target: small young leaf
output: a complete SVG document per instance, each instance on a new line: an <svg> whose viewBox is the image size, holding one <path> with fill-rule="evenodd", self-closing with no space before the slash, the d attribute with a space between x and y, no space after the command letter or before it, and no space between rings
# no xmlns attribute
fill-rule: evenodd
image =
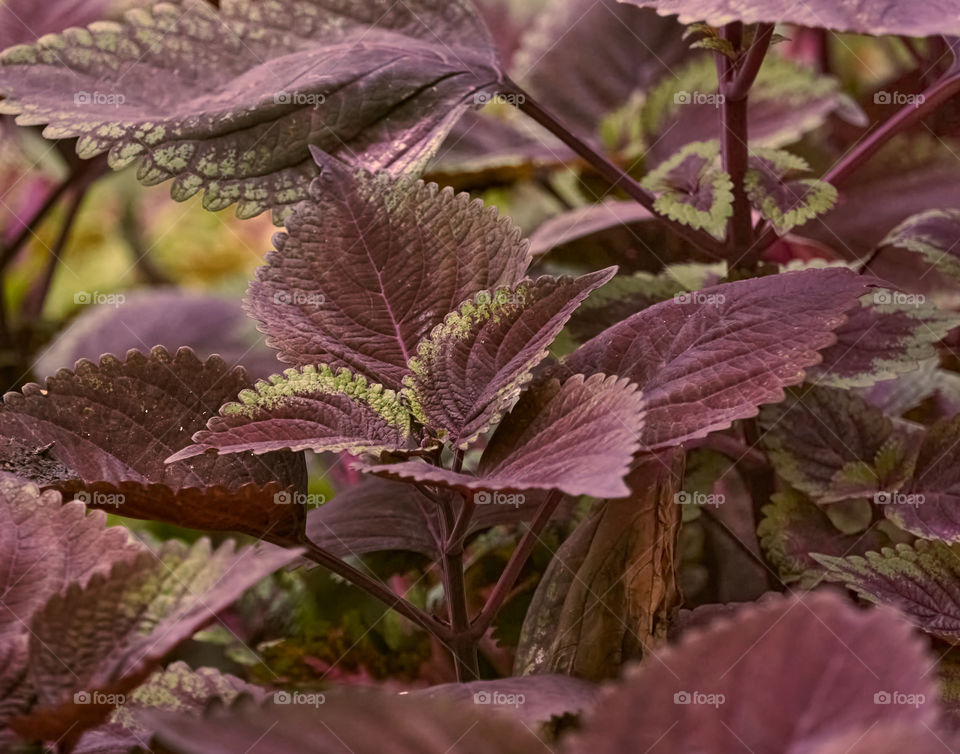
<svg viewBox="0 0 960 754"><path fill-rule="evenodd" d="M947 208L931 210L913 216L905 220L887 234L880 245L906 249L922 255L926 261L955 279L960 279L960 209Z"/></svg>
<svg viewBox="0 0 960 754"><path fill-rule="evenodd" d="M351 374L346 368L335 373L326 365L290 369L238 394L239 402L226 403L220 410L220 416L209 419L208 428L193 435L194 443L168 458L167 463L181 461L211 451L225 454L251 451L256 454L282 450L323 452L378 453L383 450L399 450L405 448L410 432L410 415L392 390L384 390L381 385L369 385L364 377Z"/></svg>
<svg viewBox="0 0 960 754"><path fill-rule="evenodd" d="M916 625L925 631L952 643L960 643L960 545L950 545L937 541L917 540L913 546L902 544L876 552L868 552L863 556L833 557L815 554L814 558L828 568L828 579L844 584L872 602L894 606L909 617Z"/></svg>
<svg viewBox="0 0 960 754"><path fill-rule="evenodd" d="M657 194L654 207L661 214L696 229L705 229L718 239L723 239L726 227L726 220L733 214L733 196L731 178L717 166L719 143L715 141L691 142L644 177L643 186Z"/></svg>
<svg viewBox="0 0 960 754"><path fill-rule="evenodd" d="M360 467L367 472L398 479L409 479L473 493L482 502L489 502L490 491L560 490L569 495L587 494L597 497L620 498L630 492L623 480L635 451L642 422L639 414L641 399L636 387L627 380L596 374L588 378L578 374L561 383L557 380L546 381L526 391L492 436L474 474L458 473L416 461Z"/></svg>
<svg viewBox="0 0 960 754"><path fill-rule="evenodd" d="M788 598L778 596L717 619L705 629L689 631L675 646L662 648L640 666L628 672L624 682L605 697L587 717L568 750L577 754L616 754L651 751L727 754L738 751L766 754L825 751L827 742L854 734L854 741L880 721L909 724L917 728L917 746L937 741L929 728L937 724L936 686L928 673L930 658L922 641L912 633L910 625L890 610L859 611L838 594L822 593ZM882 704L888 694L911 702Z"/></svg>
<svg viewBox="0 0 960 754"><path fill-rule="evenodd" d="M204 206L215 211L239 202L238 214L247 218L270 208L289 206L306 197L308 186L317 173L308 144L356 162L358 166L400 173L422 166L476 94L494 90L502 75L492 39L472 5L464 1L411 0L400 5L378 0L357 7L341 3L332 6L312 0L280 0L263 9L257 4L229 2L218 12L209 2L192 0L181 7L167 3L128 12L123 23L104 22L9 49L0 58L0 113L17 114L20 125L49 124L43 133L49 138L79 137L78 153L87 159L108 150L111 163L116 169L142 156L138 178L149 186L174 178L172 196L182 201L205 188Z"/></svg>
<svg viewBox="0 0 960 754"><path fill-rule="evenodd" d="M575 279L544 277L509 288L479 294L446 317L419 346L409 365L412 375L406 379L404 393L419 421L459 448L466 448L483 432L500 419L532 376L532 371L547 354L547 349L575 309L591 292L611 279L616 269L609 269Z"/></svg>
<svg viewBox="0 0 960 754"><path fill-rule="evenodd" d="M678 296L636 314L594 337L562 362L563 374L600 371L635 381L643 391L644 415L643 446L652 449L679 444L728 426L732 421L755 415L760 404L783 400L783 388L801 382L805 369L819 361L818 351L834 343L836 331L869 283L847 269L821 269L790 273L729 283Z"/></svg>
<svg viewBox="0 0 960 754"><path fill-rule="evenodd" d="M744 179L744 189L753 207L759 211L764 218L771 221L779 234L783 234L817 216L830 210L836 202L837 190L830 184L818 179L794 177L796 173L810 172L809 165L802 159L783 150L757 149L751 156L748 169Z"/></svg>
<svg viewBox="0 0 960 754"><path fill-rule="evenodd" d="M355 172L330 160L311 190L312 200L299 206L287 223L287 233L275 236L276 252L268 255L244 301L249 314L259 320L271 346L280 349L280 359L298 366L326 363L335 370L344 367L398 392L417 346L444 317L477 291L515 285L523 279L529 260L527 246L514 224L467 195L409 179Z"/></svg>

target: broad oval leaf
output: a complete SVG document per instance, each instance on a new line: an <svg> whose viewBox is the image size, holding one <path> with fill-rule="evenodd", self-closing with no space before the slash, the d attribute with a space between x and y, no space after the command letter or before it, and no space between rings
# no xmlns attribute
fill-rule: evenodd
<svg viewBox="0 0 960 754"><path fill-rule="evenodd" d="M364 471L398 479L407 479L476 493L473 498L480 503L490 503L490 493L507 490L559 490L570 495L586 494L597 497L620 498L630 493L623 480L635 451L642 424L640 417L641 397L635 386L627 380L596 374L588 378L578 374L561 383L557 380L546 381L526 391L491 437L474 474L452 471L417 461L361 466Z"/></svg>
<svg viewBox="0 0 960 754"><path fill-rule="evenodd" d="M287 233L275 237L277 252L268 255L247 295L245 305L283 361L297 365L326 364L335 369L344 367L398 391L417 346L444 317L477 291L515 285L523 278L529 260L527 247L516 226L468 195L410 179L356 172L328 160L323 174L311 189L312 201L301 204L287 223Z"/></svg>
<svg viewBox="0 0 960 754"><path fill-rule="evenodd" d="M207 624L257 581L296 559L302 551L268 548L237 551L231 541L214 550L206 539L189 548L176 542L166 543L159 553L142 553L133 563L115 565L108 574L95 575L84 588L76 584L49 600L32 622L29 671L38 699L31 713L12 722L12 727L25 737L43 740L76 740L84 730L104 720L115 706L93 697L94 691L110 700L140 685L160 663L166 654ZM88 694L90 703L75 698L75 694Z"/></svg>
<svg viewBox="0 0 960 754"><path fill-rule="evenodd" d="M839 594L823 593L800 597L778 598L744 608L712 622L707 629L689 631L676 646L663 649L627 674L624 684L612 691L588 718L569 750L575 754L616 754L656 750L710 754L747 751L757 754L824 751L829 741L863 734L879 721L913 724L933 739L930 729L937 724L936 687L928 671L932 659L908 623L889 610L862 611L852 606Z"/></svg>
<svg viewBox="0 0 960 754"><path fill-rule="evenodd" d="M166 459L171 463L191 458L206 452L229 453L251 452L261 454L279 450L327 452L374 453L405 448L410 434L410 415L392 390L384 390L381 385L368 385L366 379L341 368L335 375L327 365L288 370L256 385L255 389L240 391L239 401L226 404L220 410L220 416L209 419L208 429L195 433L194 443Z"/></svg>
<svg viewBox="0 0 960 754"><path fill-rule="evenodd" d="M108 355L97 364L81 360L73 372L62 370L44 385L28 384L21 393L7 393L0 414L0 433L39 446L50 445L50 454L70 472L52 484L83 501L130 517L160 520L198 529L242 531L257 536L276 536L298 530L302 523L300 506L275 505L277 493L305 487L305 466L302 456L284 453L266 457L247 455L214 456L168 465L163 460L189 443L192 434L202 429L220 406L251 385L242 369L229 370L218 356L202 362L187 348L173 355L158 347L147 356L132 350L123 361Z"/></svg>
<svg viewBox="0 0 960 754"><path fill-rule="evenodd" d="M560 367L568 373L596 371L623 376L637 383L643 392L644 422L642 444L649 449L676 445L728 426L735 420L755 415L760 404L783 400L783 388L803 381L804 370L820 360L818 352L835 342L834 331L845 322L847 314L869 283L845 268L802 271L724 284L677 296L638 313L599 334L568 357Z"/></svg>
<svg viewBox="0 0 960 754"><path fill-rule="evenodd" d="M465 449L483 432L500 418L532 376L532 370L547 356L547 349L574 311L591 292L611 279L617 269L613 268L574 279L545 277L509 288L480 293L445 318L417 348L417 354L409 363L412 375L406 379L404 393L419 420L456 446Z"/></svg>
<svg viewBox="0 0 960 754"><path fill-rule="evenodd" d="M918 7L912 0L813 0L796 4L789 0L749 0L745 3L734 0L620 0L641 7L654 7L662 15L679 14L679 21L686 24L703 21L717 27L737 20L746 23L770 22L875 35L901 35L922 37L941 34L960 35L960 16L952 0L934 0Z"/></svg>
<svg viewBox="0 0 960 754"><path fill-rule="evenodd" d="M891 246L905 249L922 255L926 261L955 279L960 279L960 209L945 208L932 210L915 215L905 220L887 234L881 242L881 246Z"/></svg>
<svg viewBox="0 0 960 754"><path fill-rule="evenodd" d="M858 556L839 557L815 556L828 570L827 578L846 585L869 601L893 606L905 614L921 629L954 644L960 644L960 544L949 545L938 541L918 540L912 545L903 544Z"/></svg>
<svg viewBox="0 0 960 754"><path fill-rule="evenodd" d="M173 178L172 195L179 201L205 189L204 206L214 211L238 202L238 214L245 217L302 200L318 170L307 151L310 144L369 168L402 172L422 166L475 95L495 88L501 77L496 50L481 18L466 0L414 0L401 4L380 0L362 3L280 0L265 7L240 0L224 0L219 11L203 0L186 0L179 6L168 4L128 12L123 23L101 22L7 50L0 58L0 111L18 115L20 125L49 124L44 133L49 138L79 137L78 154L88 158L109 150L111 164L118 168L142 156L138 177L149 186Z"/></svg>

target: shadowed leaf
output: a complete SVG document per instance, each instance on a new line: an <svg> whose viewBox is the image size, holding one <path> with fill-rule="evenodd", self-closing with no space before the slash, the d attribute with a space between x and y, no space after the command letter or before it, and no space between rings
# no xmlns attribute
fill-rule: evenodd
<svg viewBox="0 0 960 754"><path fill-rule="evenodd" d="M880 246L891 246L907 249L921 255L930 263L955 279L960 279L960 209L937 209L915 215L905 220L887 234Z"/></svg>

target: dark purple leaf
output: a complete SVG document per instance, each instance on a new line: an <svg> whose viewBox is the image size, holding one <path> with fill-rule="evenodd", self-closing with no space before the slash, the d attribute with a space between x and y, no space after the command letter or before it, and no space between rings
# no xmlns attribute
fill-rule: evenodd
<svg viewBox="0 0 960 754"><path fill-rule="evenodd" d="M640 395L629 381L597 374L587 378L577 374L562 384L557 380L550 380L526 391L492 436L474 473L458 473L417 461L363 466L363 470L392 478L407 479L476 493L473 498L480 503L491 502L492 493L541 489L558 490L570 495L588 494L597 497L620 498L630 493L623 481L634 453L642 423L639 416Z"/></svg>
<svg viewBox="0 0 960 754"><path fill-rule="evenodd" d="M845 313L856 305L868 283L847 269L822 269L790 273L730 283L679 296L640 312L598 335L568 357L562 365L567 373L602 371L623 376L637 383L643 392L645 421L642 442L648 448L665 447L698 438L729 425L732 421L755 415L759 405L783 400L783 388L803 381L804 369L818 362L818 351L834 343L834 332L845 320Z"/></svg>
<svg viewBox="0 0 960 754"><path fill-rule="evenodd" d="M205 188L204 206L214 211L239 202L238 214L247 218L272 207L287 207L304 198L317 169L307 149L310 144L369 169L402 173L422 166L476 94L495 89L501 75L493 41L473 6L463 1L412 0L402 5L380 0L360 6L282 0L261 11L244 3L226 2L220 12L205 2L193 2L183 8L165 4L129 12L123 24L100 24L8 50L0 59L1 112L18 115L20 125L49 124L44 132L48 138L80 137L77 153L88 158L109 150L111 165L118 168L142 156L138 178L149 186L174 178L172 195L181 201Z"/></svg>
<svg viewBox="0 0 960 754"><path fill-rule="evenodd" d="M758 149L751 154L748 169L744 179L744 188L752 205L765 219L769 220L781 235L829 210L836 203L837 189L830 184L818 179L797 177L811 171L809 164L803 159L784 150Z"/></svg>
<svg viewBox="0 0 960 754"><path fill-rule="evenodd" d="M902 248L922 255L927 262L956 279L960 277L960 209L934 209L908 218L887 234L880 245Z"/></svg>
<svg viewBox="0 0 960 754"><path fill-rule="evenodd" d="M869 527L867 531L850 534L839 530L824 511L801 492L789 488L773 494L769 504L762 508L762 517L757 529L757 535L767 560L774 566L783 582L809 588L823 581L824 567L810 554L819 553L840 557L854 554L859 555L891 544L890 538L877 527Z"/></svg>
<svg viewBox="0 0 960 754"><path fill-rule="evenodd" d="M609 229L649 221L654 217L647 209L633 201L608 200L597 204L593 204L562 213L544 222L530 237L530 252L535 257L540 257L555 248Z"/></svg>
<svg viewBox="0 0 960 754"><path fill-rule="evenodd" d="M42 3L38 3L31 0L5 0L0 6L0 50L19 44L30 43L47 34L59 32L70 27L84 26L107 16L111 5L110 0L48 0Z"/></svg>
<svg viewBox="0 0 960 754"><path fill-rule="evenodd" d="M212 450L221 453L238 453L250 451L259 454L282 450L326 452L374 453L405 448L410 434L410 415L393 390L385 390L379 385L368 385L364 376L356 376L342 368L336 375L325 365L288 370L256 385L255 389L242 391L237 402L228 403L208 423L209 430L198 431L194 436L194 443L168 458L169 462L181 461Z"/></svg>
<svg viewBox="0 0 960 754"><path fill-rule="evenodd" d="M84 730L100 723L112 712L118 700L143 682L170 651L208 623L256 582L297 558L301 551L276 548L236 551L232 541L213 551L208 540L201 540L190 549L176 542L167 543L159 553L143 553L132 563L115 565L109 573L93 576L85 587L75 584L51 599L36 615L31 626L29 674L37 694L36 705L29 714L14 721L12 727L25 737L43 740L76 740Z"/></svg>
<svg viewBox="0 0 960 754"><path fill-rule="evenodd" d="M533 730L505 715L492 714L486 704L460 704L441 699L426 700L412 695L400 696L377 690L343 689L304 697L307 703L268 703L260 707L244 701L229 710L211 710L203 720L171 715L152 715L147 723L158 731L157 740L167 749L178 754L234 754L248 750L272 754L339 754L345 750L355 754L451 754L456 751L477 754L532 754L543 751L544 744ZM309 704L311 699L324 699L323 703Z"/></svg>
<svg viewBox="0 0 960 754"><path fill-rule="evenodd" d="M916 369L921 362L936 356L935 345L953 328L960 324L960 319L957 315L926 303L922 296L881 289L876 289L861 300L861 306L850 311L848 320L836 329L837 343L822 351L822 361L808 370L809 381L822 385L842 388L865 387Z"/></svg>
<svg viewBox="0 0 960 754"><path fill-rule="evenodd" d="M815 558L828 569L827 578L846 585L870 601L895 607L906 615L919 628L954 644L960 642L960 546L937 541L917 540L913 546L903 544L858 556L839 557L819 556Z"/></svg>
<svg viewBox="0 0 960 754"><path fill-rule="evenodd" d="M128 293L122 307L103 304L86 308L36 361L33 372L39 377L53 376L60 368L72 369L78 360L85 359L97 362L103 354L124 355L131 349L146 350L159 345L172 352L183 346L192 348L201 359L217 353L229 367L243 365L254 378L267 377L280 369L275 353L264 346L262 336L258 334L238 301L178 291L174 289L154 289Z"/></svg>
<svg viewBox="0 0 960 754"><path fill-rule="evenodd" d="M241 531L258 536L277 536L300 527L303 507L275 505L278 493L305 487L305 467L302 456L286 454L258 457L251 454L206 457L176 464L164 464L164 459L188 444L193 433L201 430L221 405L251 385L242 370L229 370L219 357L202 362L185 348L172 355L158 347L147 356L132 350L123 363L113 356L104 357L98 365L81 360L74 373L63 370L47 380L45 387L31 383L20 393L7 393L0 415L0 433L37 446L51 445L49 453L70 471L70 478L55 483L64 493L121 515L167 521L192 528Z"/></svg>
<svg viewBox="0 0 960 754"><path fill-rule="evenodd" d="M524 282L515 287L482 292L445 318L418 347L409 364L412 375L406 379L404 393L420 422L436 432L446 441L460 448L466 448L502 416L532 377L533 369L547 356L547 350L573 312L590 293L611 279L615 272L614 268L573 279L546 277Z"/></svg>
<svg viewBox="0 0 960 754"><path fill-rule="evenodd" d="M328 161L323 174L311 190L313 201L301 205L287 223L288 233L276 236L277 251L267 256L267 266L259 269L245 301L248 312L261 322L270 346L280 349L280 359L297 365L326 364L335 369L346 367L398 391L417 346L444 317L475 292L516 284L522 279L528 263L528 249L515 226L479 201L432 184L354 172Z"/></svg>
<svg viewBox="0 0 960 754"><path fill-rule="evenodd" d="M617 754L655 750L709 754L749 751L758 754L825 751L832 741L845 740L848 746L879 722L914 726L931 739L938 715L935 686L928 672L931 659L909 625L889 610L858 611L836 594L824 593L797 598L780 598L742 609L730 617L719 619L704 631L691 631L674 647L661 650L628 675L621 686L610 693L585 722L583 731L568 747L572 754ZM929 747L917 736L917 747Z"/></svg>
<svg viewBox="0 0 960 754"><path fill-rule="evenodd" d="M750 0L743 2L732 0L622 0L641 7L654 7L663 15L678 14L681 23L705 22L717 26L739 20L745 23L773 22L875 35L901 35L922 37L941 34L960 35L960 18L953 3L948 0L935 0L919 7L908 0L813 0L799 4L784 0Z"/></svg>
<svg viewBox="0 0 960 754"><path fill-rule="evenodd" d="M856 391L869 403L890 416L900 416L919 405L937 392L943 373L939 368L939 358L936 357L920 362L918 369L904 373L893 379L881 381L870 387Z"/></svg>

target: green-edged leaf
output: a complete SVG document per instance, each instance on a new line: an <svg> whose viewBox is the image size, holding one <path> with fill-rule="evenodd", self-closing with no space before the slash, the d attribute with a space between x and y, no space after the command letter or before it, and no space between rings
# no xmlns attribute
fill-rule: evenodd
<svg viewBox="0 0 960 754"><path fill-rule="evenodd" d="M828 502L857 497L873 498L879 494L896 492L911 475L918 445L913 435L901 428L896 431L892 419L853 393L829 388L808 388L792 391L785 402L762 409L760 421L764 428L763 443L779 476L818 502Z"/></svg>
<svg viewBox="0 0 960 754"><path fill-rule="evenodd" d="M142 746L149 742L153 731L141 721L143 712L170 712L199 717L210 702L232 703L240 693L259 699L265 696L265 691L236 677L205 666L194 671L185 662L176 662L158 671L124 698L123 705L116 708L107 723L87 732L80 740L73 754L124 754L138 746Z"/></svg>
<svg viewBox="0 0 960 754"><path fill-rule="evenodd" d="M202 430L220 406L251 385L242 369L229 369L217 355L202 362L187 348L172 355L158 346L148 356L131 350L124 361L105 355L98 364L80 360L74 372L62 370L41 385L29 384L19 393L7 393L0 411L0 433L35 447L49 447L49 454L69 471L62 478L45 483L72 497L121 515L168 522L196 529L245 532L255 536L283 536L302 528L302 506L276 506L275 494L306 488L306 469L302 455L284 454L257 457L252 454L207 457L168 465L163 460L186 446L195 432Z"/></svg>
<svg viewBox="0 0 960 754"><path fill-rule="evenodd" d="M402 173L422 166L476 93L494 90L501 76L496 52L484 24L470 3L460 0L411 0L403 5L377 0L360 5L309 0L277 0L265 6L249 2L225 2L219 11L203 0L185 0L182 5L164 4L128 12L123 23L101 22L9 49L0 58L0 111L18 115L20 125L49 124L43 133L49 138L79 137L78 152L85 159L109 150L111 164L117 169L142 156L138 178L148 186L175 178L171 194L179 201L205 189L204 206L214 211L239 202L238 214L245 217L302 200L318 171L308 151L309 144L370 169Z"/></svg>
<svg viewBox="0 0 960 754"><path fill-rule="evenodd" d="M249 451L259 454L280 450L327 452L374 453L405 448L410 432L410 414L392 390L384 390L381 385L369 385L365 377L351 374L346 368L335 373L326 365L290 369L240 393L237 401L221 407L220 416L209 419L208 429L197 432L193 437L194 443L168 458L167 462L177 462L211 451L218 453L237 453Z"/></svg>
<svg viewBox="0 0 960 754"><path fill-rule="evenodd" d="M960 279L960 209L947 208L931 210L913 216L905 220L890 232L881 242L881 246L892 246L909 250L921 255L932 265L955 279Z"/></svg>
<svg viewBox="0 0 960 754"><path fill-rule="evenodd" d="M705 229L717 238L722 238L726 228L726 221L733 213L732 183L729 176L718 167L719 143L715 141L703 141L688 144L644 177L643 186L656 194L654 208L661 214L696 229Z"/></svg>
<svg viewBox="0 0 960 754"><path fill-rule="evenodd" d="M923 296L904 294L891 290L877 289L861 299L861 306L850 313L848 320L836 330L837 342L822 352L822 362L808 370L808 381L819 385L842 388L865 387L916 369L920 363L936 356L936 344L952 329L960 324L960 316L925 303Z"/></svg>
<svg viewBox="0 0 960 754"><path fill-rule="evenodd" d="M455 472L418 461L362 466L365 471L393 478L408 479L469 492L478 491L476 497L483 503L492 502L488 492L546 489L562 491L571 495L587 494L597 497L620 498L630 492L623 480L635 452L642 423L640 416L641 395L628 380L596 374L588 378L578 374L561 383L557 380L547 380L526 391L492 436L474 473Z"/></svg>
<svg viewBox="0 0 960 754"><path fill-rule="evenodd" d="M49 600L31 624L29 675L36 691L36 705L29 714L12 722L13 728L29 739L75 741L84 730L103 721L130 690L141 684L171 650L208 623L257 581L297 558L301 551L276 548L235 551L232 541L213 551L208 540L201 540L190 549L176 542L168 542L159 553L142 553L134 562L115 565L108 574L97 574L83 587L76 584Z"/></svg>
<svg viewBox="0 0 960 754"><path fill-rule="evenodd" d="M247 295L245 306L268 336L268 344L280 350L280 359L298 366L327 363L334 370L344 367L398 391L417 346L446 315L478 291L516 285L523 279L529 261L528 248L515 225L478 200L411 179L356 172L328 160L323 173L311 189L312 200L301 204L287 222L287 233L275 236L277 251L268 255Z"/></svg>
<svg viewBox="0 0 960 754"><path fill-rule="evenodd" d="M776 568L784 583L796 583L803 588L810 588L823 580L824 569L811 554L820 553L841 557L851 554L861 554L890 544L890 539L881 531L875 528L868 529L866 533L844 534L831 521L825 512L799 491L787 489L773 494L770 504L763 507L757 534L766 557Z"/></svg>
<svg viewBox="0 0 960 754"><path fill-rule="evenodd" d="M483 432L500 419L532 376L532 371L547 354L547 349L578 305L594 290L612 278L615 272L614 268L573 279L546 277L490 292L482 292L445 318L417 348L417 354L410 362L411 377L406 378L404 394L421 422L458 447L466 448Z"/></svg>
<svg viewBox="0 0 960 754"><path fill-rule="evenodd" d="M872 602L894 606L909 617L919 628L952 643L960 643L960 544L949 545L937 541L917 540L913 546L902 544L860 556L840 557L816 556L817 560L828 568L828 579L844 584Z"/></svg>
<svg viewBox="0 0 960 754"><path fill-rule="evenodd" d="M805 160L782 150L765 149L753 151L744 180L744 188L753 207L766 219L772 222L778 233L783 234L832 208L837 198L837 189L830 184L818 179L795 177L797 173L807 173L811 170Z"/></svg>

